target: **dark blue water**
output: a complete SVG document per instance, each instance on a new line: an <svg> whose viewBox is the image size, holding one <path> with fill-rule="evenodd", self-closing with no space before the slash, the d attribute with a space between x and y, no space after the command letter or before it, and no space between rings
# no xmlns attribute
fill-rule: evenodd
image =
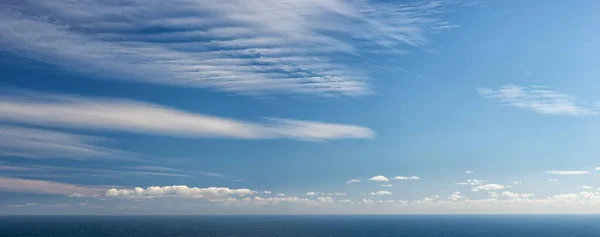
<svg viewBox="0 0 600 237"><path fill-rule="evenodd" d="M271 236L296 237L374 237L383 236L464 237L577 237L600 236L600 216L592 215L520 215L512 216L470 215L402 215L398 216L11 216L0 217L0 237L23 236L47 236L108 237L112 236L153 237L181 236L224 237L267 237Z"/></svg>

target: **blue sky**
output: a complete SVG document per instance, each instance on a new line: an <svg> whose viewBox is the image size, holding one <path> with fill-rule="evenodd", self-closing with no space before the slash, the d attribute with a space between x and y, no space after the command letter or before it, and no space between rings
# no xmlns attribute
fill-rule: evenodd
<svg viewBox="0 0 600 237"><path fill-rule="evenodd" d="M203 1L199 0L115 2L80 0L76 1L9 1L0 4L0 214L334 214L371 213L597 213L600 198L598 133L600 110L599 83L600 33L597 29L599 3L585 0L573 5L563 1L243 1Z"/></svg>

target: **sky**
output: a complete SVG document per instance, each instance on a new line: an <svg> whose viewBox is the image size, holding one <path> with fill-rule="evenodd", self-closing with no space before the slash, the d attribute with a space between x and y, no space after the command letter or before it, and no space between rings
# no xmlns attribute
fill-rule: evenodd
<svg viewBox="0 0 600 237"><path fill-rule="evenodd" d="M198 0L59 1L0 1L0 215L49 214L121 215L206 214L416 214L600 213L600 119L600 48L599 1L487 1L445 0L433 1L315 0L299 1L277 0L212 1Z"/></svg>

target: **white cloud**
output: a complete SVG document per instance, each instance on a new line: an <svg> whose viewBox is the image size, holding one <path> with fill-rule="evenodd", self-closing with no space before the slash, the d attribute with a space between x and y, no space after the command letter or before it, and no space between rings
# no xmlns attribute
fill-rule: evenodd
<svg viewBox="0 0 600 237"><path fill-rule="evenodd" d="M272 192L268 190L265 190L264 193L267 194L272 194Z"/></svg>
<svg viewBox="0 0 600 237"><path fill-rule="evenodd" d="M468 170L463 173L468 174L472 174L473 172L474 171L470 171Z"/></svg>
<svg viewBox="0 0 600 237"><path fill-rule="evenodd" d="M558 179L548 179L548 182L558 182Z"/></svg>
<svg viewBox="0 0 600 237"><path fill-rule="evenodd" d="M123 168L135 169L142 170L161 171L173 172L174 171L182 171L179 169L171 168L167 167L157 166L124 166Z"/></svg>
<svg viewBox="0 0 600 237"><path fill-rule="evenodd" d="M354 183L358 183L362 181L357 179L356 179L352 179L348 181L347 180L346 184Z"/></svg>
<svg viewBox="0 0 600 237"><path fill-rule="evenodd" d="M460 182L454 184L456 185L481 185L484 181L485 180L471 179L467 179L466 182Z"/></svg>
<svg viewBox="0 0 600 237"><path fill-rule="evenodd" d="M369 179L369 180L374 181L383 182L387 182L390 180L387 177L380 175L376 176L375 176Z"/></svg>
<svg viewBox="0 0 600 237"><path fill-rule="evenodd" d="M518 185L522 184L522 182L514 181L513 180L513 184Z"/></svg>
<svg viewBox="0 0 600 237"><path fill-rule="evenodd" d="M241 196L254 194L258 192L248 189L232 189L225 187L210 187L206 188L190 187L183 185L174 185L172 186L152 186L145 189L138 187L131 189L119 189L113 188L108 190L104 195L110 197L139 197L146 196L150 197L173 196L185 197L208 198L220 197L221 196L236 195Z"/></svg>
<svg viewBox="0 0 600 237"><path fill-rule="evenodd" d="M371 192L370 194L371 196L375 196L390 195L393 193L389 191L385 191L381 190L383 191Z"/></svg>
<svg viewBox="0 0 600 237"><path fill-rule="evenodd" d="M67 196L69 197L71 197L80 198L85 196L80 193L74 193L69 195Z"/></svg>
<svg viewBox="0 0 600 237"><path fill-rule="evenodd" d="M277 196L284 197L288 196L287 195L283 193L277 193Z"/></svg>
<svg viewBox="0 0 600 237"><path fill-rule="evenodd" d="M597 114L596 109L591 106L587 105L587 103L567 94L563 94L545 87L534 86L530 87L522 87L514 85L506 85L497 90L482 88L477 89L477 92L482 96L489 99L496 100L504 104L519 108L531 110L537 113L545 114L578 116L585 115Z"/></svg>
<svg viewBox="0 0 600 237"><path fill-rule="evenodd" d="M387 187L385 188L389 187L392 187L392 184L384 184L380 186L383 187Z"/></svg>
<svg viewBox="0 0 600 237"><path fill-rule="evenodd" d="M284 93L356 96L370 93L367 72L356 66L366 56L380 53L403 53L408 48L415 47L420 48L428 42L427 34L454 26L438 17L444 10L444 3L375 3L368 1L323 0L297 1L264 0L260 1L179 1L175 4L154 0L130 0L125 4L113 1L11 1L0 3L0 19L2 23L0 45L5 51L86 73L96 73L111 78L189 87L209 88L243 94L258 93ZM165 33L131 34L138 29L164 29ZM335 60L343 56L346 60Z"/></svg>
<svg viewBox="0 0 600 237"><path fill-rule="evenodd" d="M504 189L505 187L504 185L496 184L483 184L485 185L480 185L472 188L472 191L477 192L481 190L486 191L495 190Z"/></svg>
<svg viewBox="0 0 600 237"><path fill-rule="evenodd" d="M17 178L4 177L0 177L0 190L11 192L22 193L56 194L61 195L72 195L76 193L82 196L90 196L102 193L107 189L99 187L89 187L57 182L38 180L21 179Z"/></svg>
<svg viewBox="0 0 600 237"><path fill-rule="evenodd" d="M0 121L4 121L73 128L103 129L183 137L204 137L250 139L271 139L282 138L315 141L349 138L373 138L376 134L371 130L360 126L327 123L289 119L270 118L260 122L250 122L192 113L157 105L122 99L107 99L72 97L59 95L48 95L25 92L26 96L0 96Z"/></svg>
<svg viewBox="0 0 600 237"><path fill-rule="evenodd" d="M88 136L64 132L55 131L44 129L39 129L11 126L4 126L0 125L0 156L11 156L29 158L61 158L78 159L82 160L87 159L108 159L135 160L135 154L116 149L106 148L101 146L102 143L106 143L107 139L95 136ZM3 108L0 101L0 117L2 117Z"/></svg>
<svg viewBox="0 0 600 237"><path fill-rule="evenodd" d="M397 176L392 179L397 180L419 180L420 178L421 177L415 176L409 176L411 177L403 176Z"/></svg>
<svg viewBox="0 0 600 237"><path fill-rule="evenodd" d="M318 194L315 192L309 191L311 192L307 192L306 195L310 196L314 196Z"/></svg>
<svg viewBox="0 0 600 237"><path fill-rule="evenodd" d="M585 185L581 185L583 186L578 186L578 188L583 189L593 189L593 187L591 186Z"/></svg>
<svg viewBox="0 0 600 237"><path fill-rule="evenodd" d="M454 201L458 201L462 199L466 199L466 197L465 196L461 196L461 193L457 191L453 193L449 196L448 197L449 200Z"/></svg>
<svg viewBox="0 0 600 237"><path fill-rule="evenodd" d="M600 167L596 167L595 170L599 170L600 172Z"/></svg>
<svg viewBox="0 0 600 237"><path fill-rule="evenodd" d="M522 194L514 193L507 191L505 191L501 193L502 196L510 198L529 198L533 196L535 195L532 193L526 193Z"/></svg>
<svg viewBox="0 0 600 237"><path fill-rule="evenodd" d="M590 172L586 171L546 171L545 173L549 174L558 175L580 175L587 174Z"/></svg>

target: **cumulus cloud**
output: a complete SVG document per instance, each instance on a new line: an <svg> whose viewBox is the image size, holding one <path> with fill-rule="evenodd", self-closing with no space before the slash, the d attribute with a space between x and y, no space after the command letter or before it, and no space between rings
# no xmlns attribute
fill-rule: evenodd
<svg viewBox="0 0 600 237"><path fill-rule="evenodd" d="M267 194L272 194L272 192L268 190L265 190L264 193Z"/></svg>
<svg viewBox="0 0 600 237"><path fill-rule="evenodd" d="M361 182L361 180L357 179L352 179L348 181L347 180L346 184L357 183Z"/></svg>
<svg viewBox="0 0 600 237"><path fill-rule="evenodd" d="M305 194L309 196L313 196L317 195L317 193L312 191L308 192Z"/></svg>
<svg viewBox="0 0 600 237"><path fill-rule="evenodd" d="M310 1L285 1L273 0L251 1L179 1L175 4L157 0L103 1L4 1L0 3L0 36L0 46L5 51L84 73L100 75L107 78L198 88L207 88L241 94L303 94L325 96L358 96L370 93L368 71L354 65L365 64L363 58L375 54L403 54L408 49L422 47L429 42L427 35L454 26L439 18L446 4L422 2L404 3L332 0ZM163 29L163 33L153 32L143 33L138 29ZM342 57L346 60L335 60Z"/></svg>
<svg viewBox="0 0 600 237"><path fill-rule="evenodd" d="M558 175L578 175L589 174L589 171L581 171L573 170L567 171L565 170L561 171L553 170L551 171L546 171L545 173L549 174Z"/></svg>
<svg viewBox="0 0 600 237"><path fill-rule="evenodd" d="M415 176L409 176L411 177L405 176L397 176L392 179L397 180L419 180L420 178L421 177Z"/></svg>
<svg viewBox="0 0 600 237"><path fill-rule="evenodd" d="M485 191L495 190L504 189L505 187L504 185L496 184L484 184L472 188L472 191L477 192L482 190Z"/></svg>
<svg viewBox="0 0 600 237"><path fill-rule="evenodd" d="M583 189L593 189L593 187L591 186L585 185L581 185L583 186L578 186L578 188Z"/></svg>
<svg viewBox="0 0 600 237"><path fill-rule="evenodd" d="M377 175L379 176L375 176L369 179L369 180L373 181L382 182L388 182L389 180L388 178L382 175Z"/></svg>
<svg viewBox="0 0 600 237"><path fill-rule="evenodd" d="M529 198L533 196L535 195L532 193L524 193L522 194L514 193L507 191L505 191L501 193L502 196L510 198Z"/></svg>
<svg viewBox="0 0 600 237"><path fill-rule="evenodd" d="M536 86L526 87L522 87L514 85L506 85L497 90L486 88L481 88L477 89L478 94L491 100L495 100L507 105L536 112L536 113L558 115L569 115L576 116L597 114L597 110L584 101L582 101L572 96L555 91L545 87Z"/></svg>
<svg viewBox="0 0 600 237"><path fill-rule="evenodd" d="M470 171L468 170L463 173L468 174L472 174L473 172L474 171Z"/></svg>
<svg viewBox="0 0 600 237"><path fill-rule="evenodd" d="M485 180L471 179L468 179L464 182L460 182L454 184L456 185L481 185L484 181Z"/></svg>
<svg viewBox="0 0 600 237"><path fill-rule="evenodd" d="M370 194L371 196L375 196L390 195L393 193L389 191L387 191L381 190L383 191L371 192Z"/></svg>
<svg viewBox="0 0 600 237"><path fill-rule="evenodd" d="M102 129L140 133L184 137L203 137L249 139L275 139L279 138L315 141L349 138L373 138L376 134L371 130L361 126L328 123L290 119L268 118L261 122L249 122L188 112L158 105L122 99L108 99L90 98L32 93L23 93L27 96L0 95L0 121L26 123L38 125L73 128Z"/></svg>
<svg viewBox="0 0 600 237"><path fill-rule="evenodd" d="M145 189L138 187L131 189L120 189L112 188L107 191L104 195L108 197L159 197L168 196L185 197L206 198L210 198L233 195L243 196L246 195L251 195L258 192L248 189L232 189L224 187L210 187L206 188L190 187L183 185L174 185L172 186L152 186Z"/></svg>
<svg viewBox="0 0 600 237"><path fill-rule="evenodd" d="M387 187L385 188L389 187L392 187L392 184L384 184L380 186L383 187Z"/></svg>
<svg viewBox="0 0 600 237"><path fill-rule="evenodd" d="M462 199L463 199L467 198L465 196L461 196L461 193L457 191L453 193L449 196L448 197L449 200L454 201L458 201Z"/></svg>
<svg viewBox="0 0 600 237"><path fill-rule="evenodd" d="M90 187L64 183L40 180L35 180L15 178L5 177L0 177L0 190L9 192L24 193L54 194L61 195L71 195L75 194L79 196L91 196L100 194L107 189L98 187Z"/></svg>

